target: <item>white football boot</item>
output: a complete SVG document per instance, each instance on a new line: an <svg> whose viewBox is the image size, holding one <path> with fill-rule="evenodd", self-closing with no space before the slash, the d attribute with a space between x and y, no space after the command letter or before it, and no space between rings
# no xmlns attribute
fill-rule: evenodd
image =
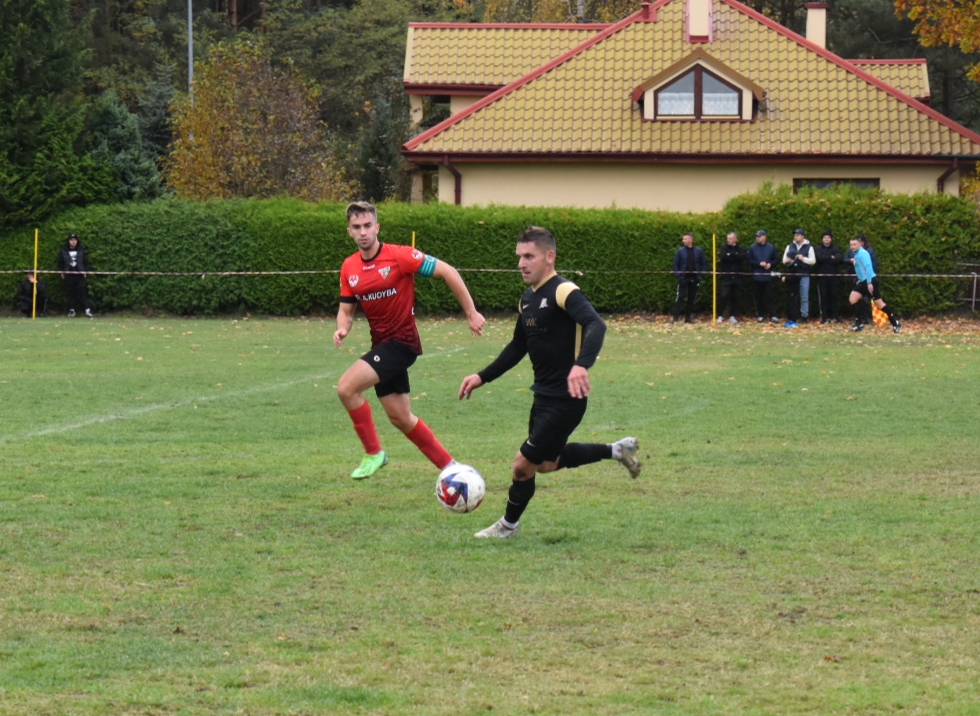
<svg viewBox="0 0 980 716"><path fill-rule="evenodd" d="M642 466L638 459L638 440L634 437L626 437L612 444L612 457L621 463L629 472L631 478L637 478L641 471Z"/></svg>
<svg viewBox="0 0 980 716"><path fill-rule="evenodd" d="M475 538L499 538L506 539L517 535L519 528L519 524L509 528L504 522L504 518L502 518L490 526L474 534Z"/></svg>

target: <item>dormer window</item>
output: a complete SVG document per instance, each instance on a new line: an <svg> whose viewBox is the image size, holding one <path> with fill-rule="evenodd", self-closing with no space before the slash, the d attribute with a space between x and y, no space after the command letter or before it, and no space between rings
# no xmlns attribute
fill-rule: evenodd
<svg viewBox="0 0 980 716"><path fill-rule="evenodd" d="M756 101L762 101L764 94L762 88L708 55L704 50L700 48L686 58L647 80L633 90L633 100L642 106L644 120L685 120L706 121L729 120L752 120Z"/></svg>
<svg viewBox="0 0 980 716"><path fill-rule="evenodd" d="M738 119L741 115L741 92L738 88L713 74L701 66L697 65L691 70L665 85L654 93L656 107L654 111L656 117L687 118L699 119L706 118L725 118Z"/></svg>

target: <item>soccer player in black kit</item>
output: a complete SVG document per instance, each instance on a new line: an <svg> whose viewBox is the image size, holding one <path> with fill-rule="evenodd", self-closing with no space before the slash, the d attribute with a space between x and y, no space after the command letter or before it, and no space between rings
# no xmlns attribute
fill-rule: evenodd
<svg viewBox="0 0 980 716"><path fill-rule="evenodd" d="M614 443L568 443L568 438L581 422L587 407L587 397L591 391L588 370L596 361L604 339L606 325L578 287L555 272L556 240L547 229L531 226L518 236L517 253L524 281L529 287L521 296L518 318L512 339L493 362L481 371L463 378L458 398L469 398L475 389L499 377L521 362L525 355L530 355L534 376L532 390L534 398L530 414L529 435L514 458L512 483L504 516L493 525L475 534L479 538L510 538L518 533L519 520L535 493L535 474L576 467L612 458L623 464L634 478L640 474L637 439L629 436Z"/></svg>

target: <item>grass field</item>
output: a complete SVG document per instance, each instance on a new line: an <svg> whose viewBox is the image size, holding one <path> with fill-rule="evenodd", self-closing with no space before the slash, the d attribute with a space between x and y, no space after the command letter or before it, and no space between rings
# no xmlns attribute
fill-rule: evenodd
<svg viewBox="0 0 980 716"><path fill-rule="evenodd" d="M423 320L424 355L412 370L414 406L458 459L474 464L488 478L488 500L473 515L451 515L433 497L436 472L386 421L378 429L392 462L376 477L358 484L348 477L361 451L333 389L340 374L367 345L367 326L359 319L345 349L332 348L332 320L197 320L108 317L89 321L0 319L0 714L389 714L393 715L554 714L980 714L980 415L980 330L939 334L908 323L902 335L821 330L672 328L661 322L610 319L606 348L592 374L593 398L578 440L608 442L630 434L640 437L645 474L633 482L614 461L544 475L516 540L482 541L471 535L502 515L512 457L525 434L531 372L526 362L464 403L455 399L460 380L494 357L512 332L511 319L492 320L485 337L474 340L460 320Z"/></svg>

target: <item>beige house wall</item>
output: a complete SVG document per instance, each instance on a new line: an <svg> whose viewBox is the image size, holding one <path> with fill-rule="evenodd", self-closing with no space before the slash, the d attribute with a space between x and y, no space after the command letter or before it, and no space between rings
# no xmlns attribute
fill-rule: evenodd
<svg viewBox="0 0 980 716"><path fill-rule="evenodd" d="M450 111L451 115L455 115L463 111L484 97L480 96L453 95L450 98Z"/></svg>
<svg viewBox="0 0 980 716"><path fill-rule="evenodd" d="M882 190L894 193L936 193L938 180L948 168L943 166L851 165L697 165L569 163L539 164L454 162L454 166L462 176L461 204L468 206L493 204L535 206L570 206L584 208L631 208L693 212L720 210L728 199L738 194L757 190L765 182L792 185L794 178L826 179L831 178L878 178ZM455 203L455 178L443 165L439 170L439 200L445 203ZM954 195L959 194L959 172L954 172L946 179L944 191Z"/></svg>

